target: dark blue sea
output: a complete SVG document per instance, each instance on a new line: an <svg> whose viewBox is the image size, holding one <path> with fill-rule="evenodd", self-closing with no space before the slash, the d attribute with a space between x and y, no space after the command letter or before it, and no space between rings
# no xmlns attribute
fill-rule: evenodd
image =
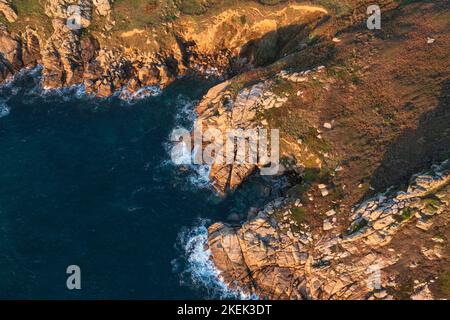
<svg viewBox="0 0 450 320"><path fill-rule="evenodd" d="M249 207L263 204L276 194L261 196L269 182L256 178L225 199L219 198L212 192L200 170L181 170L171 162L168 150L170 133L178 126L189 127L194 119L194 105L216 81L197 79L183 79L164 90L161 94L130 103L115 97L104 100L84 96L81 88L73 88L60 91L43 91L39 84L39 69L22 74L0 91L0 299L196 299L229 298L234 296L217 278L217 274L204 247L207 227L212 223L226 220L230 213L244 214ZM77 264L81 270L81 290L69 290L66 286L66 267Z"/></svg>

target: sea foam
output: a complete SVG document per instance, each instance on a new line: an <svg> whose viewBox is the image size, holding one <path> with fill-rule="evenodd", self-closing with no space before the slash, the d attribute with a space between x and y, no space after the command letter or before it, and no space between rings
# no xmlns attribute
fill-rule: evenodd
<svg viewBox="0 0 450 320"><path fill-rule="evenodd" d="M201 290L206 290L207 294L209 298L226 299L254 300L259 298L253 295L248 295L238 290L232 290L224 283L219 272L214 265L211 259L211 251L207 248L208 234L207 225L210 223L209 220L199 220L198 225L189 229L187 228L181 231L178 238L178 245L181 252L181 257L172 262L175 272L180 273L180 281L182 285L188 285Z"/></svg>
<svg viewBox="0 0 450 320"><path fill-rule="evenodd" d="M132 93L127 90L126 86L115 92L111 97L103 98L99 98L86 92L85 84L81 83L63 87L55 88L48 88L43 85L42 80L42 72L43 68L40 64L32 68L25 68L21 70L2 83L0 85L0 92L4 95L17 95L18 93L22 93L30 99L38 97L48 98L49 97L57 97L67 101L74 99L95 99L99 101L103 101L115 97L124 101L128 104L132 104L149 97L161 94L161 91L158 86L150 86L141 88Z"/></svg>
<svg viewBox="0 0 450 320"><path fill-rule="evenodd" d="M160 95L162 91L161 90L159 86L147 86L141 88L134 92L132 92L128 91L127 87L125 87L114 94L116 96L120 99L127 103L127 104L132 105L139 101L149 97L152 97Z"/></svg>
<svg viewBox="0 0 450 320"><path fill-rule="evenodd" d="M0 100L0 118L4 117L10 114L10 109L7 105L6 102L1 102Z"/></svg>
<svg viewBox="0 0 450 320"><path fill-rule="evenodd" d="M195 151L190 150L186 144L182 145L179 142L176 146L170 137L164 146L168 154L174 157L177 161L174 160L168 161L164 164L176 165L175 166L181 165L185 168L189 169L188 182L194 186L202 189L211 187L211 182L209 178L211 167L207 164L194 164ZM182 95L177 96L176 104L177 112L175 118L175 126L170 135L171 138L175 132L180 129L184 129L190 131L192 130L196 119L195 107L199 101L195 100L191 100Z"/></svg>

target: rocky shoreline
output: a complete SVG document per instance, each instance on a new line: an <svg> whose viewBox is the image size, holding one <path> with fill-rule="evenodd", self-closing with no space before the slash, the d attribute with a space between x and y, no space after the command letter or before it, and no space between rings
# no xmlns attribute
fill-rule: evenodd
<svg viewBox="0 0 450 320"><path fill-rule="evenodd" d="M267 19L258 16L247 20L244 25L236 19L254 8L226 10L209 23L200 23L187 18L172 24L163 25L156 30L134 29L128 32L114 31L115 21L111 13L113 1L107 0L100 1L84 0L77 3L65 0L50 0L44 2L43 9L51 27L51 32L48 36L40 29L29 25L18 31L11 30L8 26L2 24L0 34L0 81L4 81L22 69L39 64L43 66L43 87L47 89L83 84L87 93L106 98L119 90L134 92L140 89L153 86L163 88L178 78L191 73L207 76L213 74L217 76L228 76L261 64L254 52L263 49L264 44L261 38L266 34L288 25L297 23L310 24L318 18L327 16L326 10L318 7L292 6L283 7L271 13ZM2 0L0 10L12 26L20 19L10 2ZM80 8L80 29L72 29L70 25L71 13L68 9L74 3ZM84 33L91 24L97 23L94 19L103 19L103 30L95 32ZM161 33L166 36L158 42L150 39ZM124 45L129 40L140 45Z"/></svg>
<svg viewBox="0 0 450 320"><path fill-rule="evenodd" d="M238 228L225 223L215 223L210 227L208 244L221 278L232 288L237 288L249 294L255 294L261 298L276 299L393 299L392 293L396 290L395 274L385 270L400 260L404 252L398 252L389 246L400 230L408 225L414 225L423 232L429 231L436 222L439 215L449 213L450 162L446 161L439 165L434 165L431 170L414 176L406 192L402 191L392 194L380 194L361 203L350 212L338 212L331 210L323 213L323 227L314 229L306 224L297 224L293 218L293 211L303 206L299 199L279 199L267 205L252 218ZM443 250L442 239L436 239L435 246L421 250L428 260L443 259ZM334 224L336 214L349 216L350 226L343 230ZM415 293L416 298L431 298L425 283Z"/></svg>

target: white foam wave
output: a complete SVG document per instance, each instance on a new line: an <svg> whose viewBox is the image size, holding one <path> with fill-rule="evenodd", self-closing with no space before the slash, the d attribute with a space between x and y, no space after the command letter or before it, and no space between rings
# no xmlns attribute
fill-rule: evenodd
<svg viewBox="0 0 450 320"><path fill-rule="evenodd" d="M0 90L3 89L9 89L13 87L18 81L22 80L26 77L30 77L34 79L40 77L42 69L42 65L37 65L37 66L30 68L24 68L19 71L12 76L11 76L0 84Z"/></svg>
<svg viewBox="0 0 450 320"><path fill-rule="evenodd" d="M6 103L0 101L0 118L4 117L10 114L10 109Z"/></svg>
<svg viewBox="0 0 450 320"><path fill-rule="evenodd" d="M176 101L177 111L175 119L177 127L182 127L188 130L192 130L197 116L195 111L195 107L199 101L195 100L191 100L185 96L179 94Z"/></svg>
<svg viewBox="0 0 450 320"><path fill-rule="evenodd" d="M162 91L161 90L159 86L147 86L141 88L134 92L130 92L127 87L125 87L114 94L117 96L122 100L131 105L137 102L146 98L160 95Z"/></svg>
<svg viewBox="0 0 450 320"><path fill-rule="evenodd" d="M211 182L209 178L211 167L206 164L194 164L195 154L195 149L193 153L188 146L177 142L177 144L171 142L171 138L163 145L169 155L171 155L172 160L164 163L174 166L181 165L189 170L188 182L198 188L208 188L211 186ZM176 103L177 112L175 118L175 127L172 131L169 136L173 137L175 132L180 129L184 129L190 131L192 130L196 119L195 107L198 101L192 100L180 94L177 98Z"/></svg>
<svg viewBox="0 0 450 320"><path fill-rule="evenodd" d="M190 166L193 168L195 174L191 175L189 178L190 183L191 183L196 186L202 188L206 188L210 186L211 186L210 175L211 168L210 165L205 164L203 165L194 165Z"/></svg>
<svg viewBox="0 0 450 320"><path fill-rule="evenodd" d="M72 100L73 98L78 99L89 97L89 96L86 92L86 90L84 84L76 84L71 86L59 88L40 88L42 89L34 92L37 93L41 96L44 97L49 97L54 96L61 97L65 102Z"/></svg>
<svg viewBox="0 0 450 320"><path fill-rule="evenodd" d="M0 85L0 91L3 96L15 96L20 94L28 98L23 100L24 103L31 103L36 98L43 97L41 98L58 97L65 101L69 101L74 98L79 99L89 97L86 93L85 86L82 84L76 84L71 86L58 88L47 88L42 85L42 66L39 65L33 68L25 68L16 73L15 75Z"/></svg>
<svg viewBox="0 0 450 320"><path fill-rule="evenodd" d="M91 99L106 100L96 97L93 95L87 94L85 85L81 83L69 86L56 88L48 88L42 85L42 65L31 68L25 68L21 70L2 83L0 85L0 89L3 95L16 95L20 92L29 97L61 97L64 101L68 101L74 98L78 99L93 98ZM125 101L129 104L132 104L147 97L159 95L161 92L160 86L149 86L138 89L136 92L131 92L125 87L113 93L112 97L117 97Z"/></svg>
<svg viewBox="0 0 450 320"><path fill-rule="evenodd" d="M175 272L180 272L180 280L182 285L192 285L197 288L206 290L209 298L230 299L239 299L243 300L259 298L253 295L248 295L240 291L231 289L225 284L221 278L220 273L215 267L211 259L211 251L207 249L208 231L206 226L210 222L207 220L200 220L199 225L191 229L185 229L179 235L179 244L182 251L182 257L172 262ZM178 270L180 267L180 259L181 259L182 270Z"/></svg>

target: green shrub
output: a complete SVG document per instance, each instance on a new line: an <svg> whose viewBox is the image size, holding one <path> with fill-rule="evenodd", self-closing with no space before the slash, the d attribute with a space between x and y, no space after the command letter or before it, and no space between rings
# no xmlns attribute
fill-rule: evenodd
<svg viewBox="0 0 450 320"><path fill-rule="evenodd" d="M408 207L404 209L399 213L400 214L394 215L394 219L399 223L409 220L413 215L413 212L411 208Z"/></svg>
<svg viewBox="0 0 450 320"><path fill-rule="evenodd" d="M193 15L199 15L205 13L207 10L206 4L204 0L181 0L181 3L179 4L179 8L182 13Z"/></svg>
<svg viewBox="0 0 450 320"><path fill-rule="evenodd" d="M356 221L351 225L349 231L348 229L347 235L351 235L356 233L358 232L368 225L368 221L366 219L362 218Z"/></svg>
<svg viewBox="0 0 450 320"><path fill-rule="evenodd" d="M292 215L293 220L299 224L303 223L305 220L305 216L306 214L305 209L298 207L296 207L291 209Z"/></svg>

